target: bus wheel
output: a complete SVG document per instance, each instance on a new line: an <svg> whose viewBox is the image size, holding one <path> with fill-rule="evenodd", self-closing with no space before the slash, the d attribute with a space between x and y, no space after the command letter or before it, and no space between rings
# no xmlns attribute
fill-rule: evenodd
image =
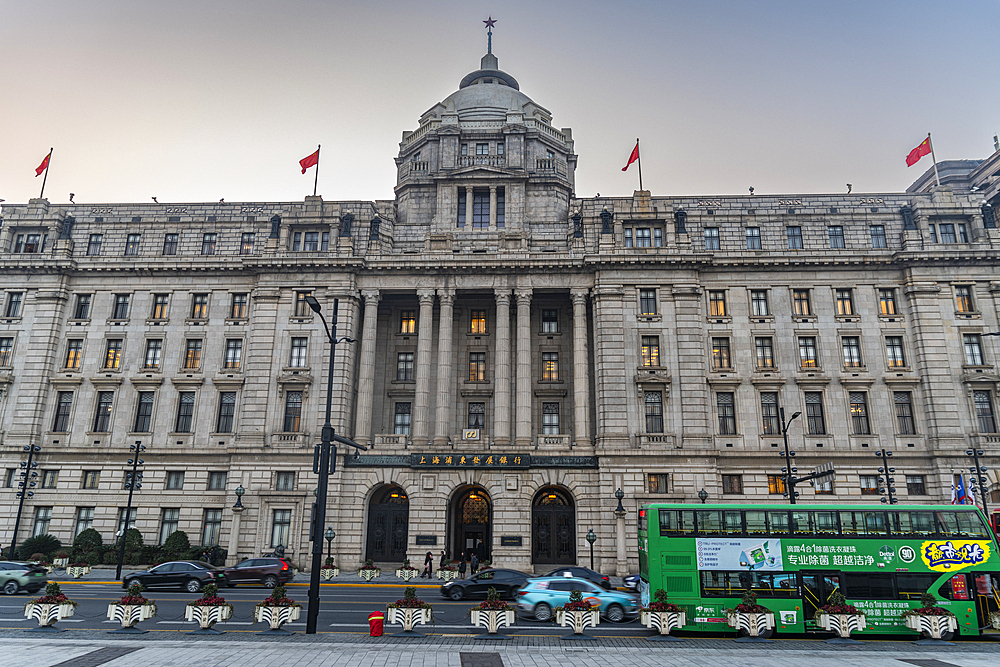
<svg viewBox="0 0 1000 667"><path fill-rule="evenodd" d="M774 628L768 628L758 633L757 637L761 639L771 639L774 634ZM744 630L739 630L737 634L740 637L749 637L750 635Z"/></svg>
<svg viewBox="0 0 1000 667"><path fill-rule="evenodd" d="M949 642L953 640L955 635L954 631L948 631L941 634L941 640L944 641Z"/></svg>

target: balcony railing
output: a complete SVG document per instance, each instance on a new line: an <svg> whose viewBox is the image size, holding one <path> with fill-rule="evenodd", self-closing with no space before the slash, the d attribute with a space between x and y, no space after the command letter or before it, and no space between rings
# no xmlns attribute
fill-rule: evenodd
<svg viewBox="0 0 1000 667"><path fill-rule="evenodd" d="M373 444L375 447L386 446L392 446L405 447L407 443L407 435L403 434L376 434L373 440Z"/></svg>
<svg viewBox="0 0 1000 667"><path fill-rule="evenodd" d="M566 434L559 434L557 435L542 435L538 436L538 447L568 447L571 442L570 435Z"/></svg>
<svg viewBox="0 0 1000 667"><path fill-rule="evenodd" d="M479 165L505 167L505 155L466 155L464 156L459 156L459 166L474 166Z"/></svg>

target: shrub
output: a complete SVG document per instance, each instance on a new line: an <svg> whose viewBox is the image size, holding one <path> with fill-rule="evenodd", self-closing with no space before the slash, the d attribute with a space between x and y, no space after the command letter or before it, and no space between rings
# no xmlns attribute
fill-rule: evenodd
<svg viewBox="0 0 1000 667"><path fill-rule="evenodd" d="M54 557L57 558L69 558L72 552L64 548L61 548L55 552Z"/></svg>
<svg viewBox="0 0 1000 667"><path fill-rule="evenodd" d="M189 539L186 532L182 530L176 530L167 537L162 546L162 554L165 560L174 560L183 557L188 557L191 547Z"/></svg>
<svg viewBox="0 0 1000 667"><path fill-rule="evenodd" d="M23 560L27 559L35 554L42 554L45 560L51 561L53 554L63 546L57 538L47 534L33 537L26 539L18 548L17 553L19 559Z"/></svg>
<svg viewBox="0 0 1000 667"><path fill-rule="evenodd" d="M117 564L119 552L118 548L114 547L108 547L103 549L101 557L99 562L103 564Z"/></svg>
<svg viewBox="0 0 1000 667"><path fill-rule="evenodd" d="M47 554L41 553L33 553L29 558L30 561L43 562L49 562L49 560L46 555Z"/></svg>
<svg viewBox="0 0 1000 667"><path fill-rule="evenodd" d="M92 528L88 528L80 533L73 541L72 558L78 560L82 558L93 563L99 562L101 550L103 546L103 541L99 532Z"/></svg>

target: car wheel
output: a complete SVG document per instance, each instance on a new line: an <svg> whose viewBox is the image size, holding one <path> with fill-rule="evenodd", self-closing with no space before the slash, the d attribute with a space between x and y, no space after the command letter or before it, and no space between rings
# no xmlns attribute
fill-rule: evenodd
<svg viewBox="0 0 1000 667"><path fill-rule="evenodd" d="M3 592L7 595L14 595L18 592L19 588L19 584L13 580L9 580L4 584L3 588Z"/></svg>
<svg viewBox="0 0 1000 667"><path fill-rule="evenodd" d="M202 586L201 582L196 579L189 579L185 585L185 589L190 593L195 593L201 590Z"/></svg>
<svg viewBox="0 0 1000 667"><path fill-rule="evenodd" d="M456 601L461 600L464 596L464 591L461 587L455 586L449 591L449 599Z"/></svg>
<svg viewBox="0 0 1000 667"><path fill-rule="evenodd" d="M262 584L265 588L272 589L277 585L278 581L277 577L273 575L268 575L262 580Z"/></svg>
<svg viewBox="0 0 1000 667"><path fill-rule="evenodd" d="M552 610L550 606L543 602L539 602L534 609L534 618L539 621L548 621L552 619Z"/></svg>
<svg viewBox="0 0 1000 667"><path fill-rule="evenodd" d="M611 604L606 611L606 617L608 621L616 623L622 622L626 616L623 608L620 604Z"/></svg>

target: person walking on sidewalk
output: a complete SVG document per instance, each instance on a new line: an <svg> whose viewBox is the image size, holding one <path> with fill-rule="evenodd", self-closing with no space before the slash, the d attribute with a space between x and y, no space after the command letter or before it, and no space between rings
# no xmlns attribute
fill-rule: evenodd
<svg viewBox="0 0 1000 667"><path fill-rule="evenodd" d="M477 554L473 552L470 559L471 570L471 574L474 575L478 570L479 564L479 560Z"/></svg>
<svg viewBox="0 0 1000 667"><path fill-rule="evenodd" d="M428 551L426 554L424 564L424 569L420 577L429 579L432 578L433 555L431 551Z"/></svg>
<svg viewBox="0 0 1000 667"><path fill-rule="evenodd" d="M440 557L439 568L442 569L448 564L448 560L446 554L444 550L441 550Z"/></svg>
<svg viewBox="0 0 1000 667"><path fill-rule="evenodd" d="M466 555L464 551L460 554L459 563L459 579L465 579L465 577L467 566Z"/></svg>

